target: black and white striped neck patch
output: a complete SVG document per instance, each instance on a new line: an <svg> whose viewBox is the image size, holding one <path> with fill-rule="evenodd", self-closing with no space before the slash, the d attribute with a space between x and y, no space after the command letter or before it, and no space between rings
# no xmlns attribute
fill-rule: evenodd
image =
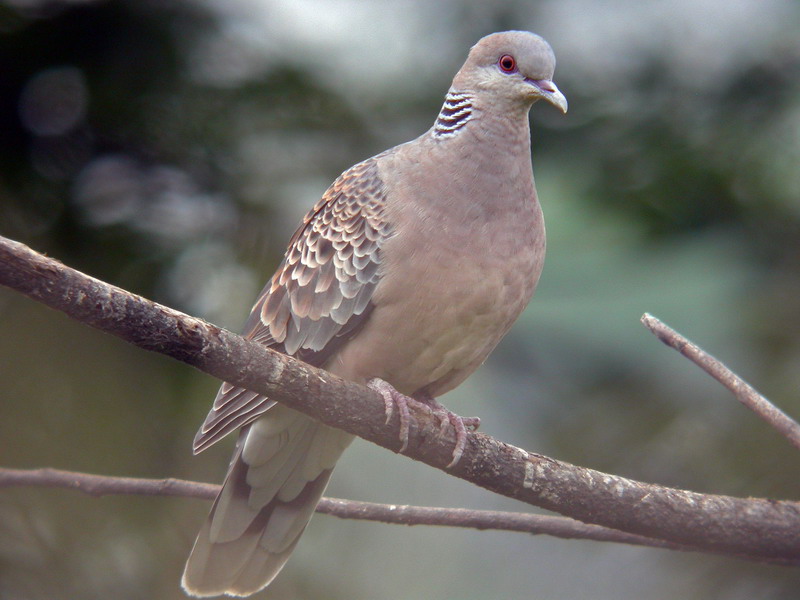
<svg viewBox="0 0 800 600"><path fill-rule="evenodd" d="M449 137L454 135L470 121L473 117L473 97L466 93L449 91L446 97L444 103L436 120L433 133L435 137Z"/></svg>

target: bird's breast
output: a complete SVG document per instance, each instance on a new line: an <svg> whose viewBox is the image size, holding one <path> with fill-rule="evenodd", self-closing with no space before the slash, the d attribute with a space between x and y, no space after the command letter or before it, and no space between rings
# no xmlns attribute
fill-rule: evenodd
<svg viewBox="0 0 800 600"><path fill-rule="evenodd" d="M374 310L366 326L339 354L329 369L344 377L357 380L381 377L403 393L410 394L423 390L435 397L455 387L481 364L517 318L532 296L542 268L545 246L545 232L538 203L533 195L522 199L513 214L499 210L477 219L468 215L446 215L415 209L397 220L397 230L382 250L382 277L373 297Z"/></svg>

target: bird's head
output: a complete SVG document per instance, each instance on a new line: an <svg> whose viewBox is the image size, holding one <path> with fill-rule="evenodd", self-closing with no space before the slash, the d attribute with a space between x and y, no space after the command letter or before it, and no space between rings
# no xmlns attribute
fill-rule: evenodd
<svg viewBox="0 0 800 600"><path fill-rule="evenodd" d="M503 99L524 104L528 106L541 99L555 106L565 114L567 110L567 100L552 81L555 65L555 57L550 45L541 37L533 33L522 31L509 31L489 35L481 39L472 48L466 61L453 80L453 89L464 91L489 92L494 99Z"/></svg>

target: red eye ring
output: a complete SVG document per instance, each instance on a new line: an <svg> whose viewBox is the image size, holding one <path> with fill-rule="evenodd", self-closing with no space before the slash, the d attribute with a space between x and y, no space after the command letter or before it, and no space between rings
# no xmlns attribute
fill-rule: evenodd
<svg viewBox="0 0 800 600"><path fill-rule="evenodd" d="M514 57L508 54L504 54L498 61L498 65L501 70L506 73L511 73L516 71L517 65L516 61Z"/></svg>

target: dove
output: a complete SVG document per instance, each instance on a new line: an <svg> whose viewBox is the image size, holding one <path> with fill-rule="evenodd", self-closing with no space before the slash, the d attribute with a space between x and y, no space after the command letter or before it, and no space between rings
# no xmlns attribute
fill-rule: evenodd
<svg viewBox="0 0 800 600"><path fill-rule="evenodd" d="M478 41L455 76L432 127L421 136L354 165L337 178L307 215L289 242L284 258L257 300L244 327L244 337L378 391L385 400L387 415L399 408L404 449L408 433L408 403L425 402L456 428L453 464L458 462L469 429L477 428L478 420L458 417L435 399L459 385L484 361L533 297L545 256L545 227L532 173L529 109L540 99L566 113L568 103L553 81L555 58L549 43L536 34L520 31L490 34ZM236 429L240 433L225 481L192 550L181 582L191 596L248 596L267 586L284 566L309 521L338 460L354 437L246 389L224 382L193 444L197 454Z"/></svg>

